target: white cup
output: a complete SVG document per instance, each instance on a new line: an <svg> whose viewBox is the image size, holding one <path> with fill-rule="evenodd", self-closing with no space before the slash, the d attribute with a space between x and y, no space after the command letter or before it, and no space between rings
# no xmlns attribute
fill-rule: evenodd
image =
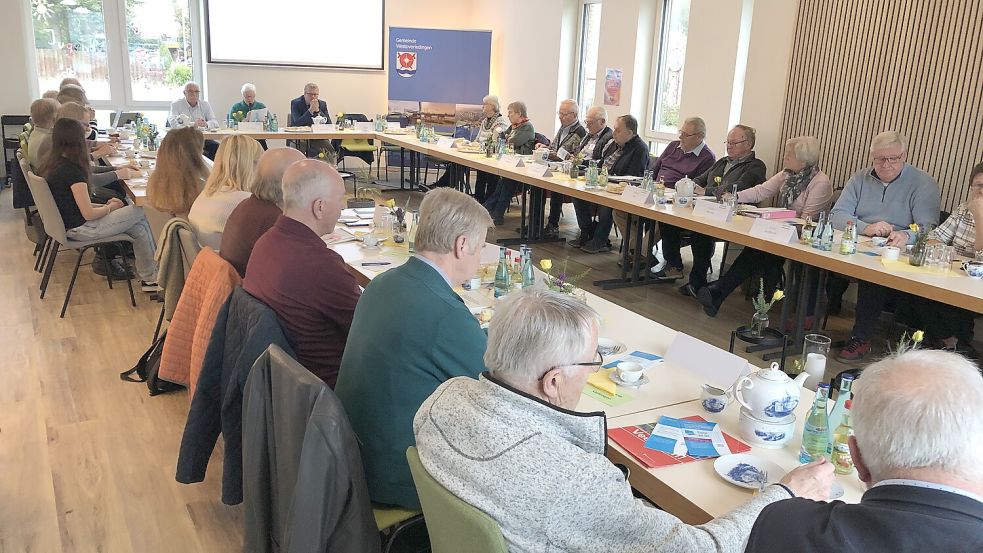
<svg viewBox="0 0 983 553"><path fill-rule="evenodd" d="M370 248L378 246L379 242L379 236L373 233L365 234L362 239L365 246Z"/></svg>
<svg viewBox="0 0 983 553"><path fill-rule="evenodd" d="M723 410L730 402L732 398L728 390L723 390L707 384L702 385L701 403L705 411L712 413L717 413Z"/></svg>
<svg viewBox="0 0 983 553"><path fill-rule="evenodd" d="M898 260L900 255L900 250L898 247L890 246L885 246L882 251L882 258L889 260Z"/></svg>
<svg viewBox="0 0 983 553"><path fill-rule="evenodd" d="M644 369L639 363L627 361L629 362L624 362L618 363L617 368L618 375L621 380L626 383L633 383L638 381L642 377Z"/></svg>
<svg viewBox="0 0 983 553"><path fill-rule="evenodd" d="M873 237L871 240L873 245L876 247L884 247L887 243L887 238L883 237Z"/></svg>

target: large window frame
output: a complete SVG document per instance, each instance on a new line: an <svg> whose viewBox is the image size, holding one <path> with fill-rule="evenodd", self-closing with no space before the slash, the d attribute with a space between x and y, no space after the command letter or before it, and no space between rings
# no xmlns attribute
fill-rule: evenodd
<svg viewBox="0 0 983 553"><path fill-rule="evenodd" d="M129 46L127 34L126 0L101 0L107 47L107 59L110 94L110 100L90 100L92 107L99 110L140 111L142 112L168 111L171 104L177 97L166 100L138 100L134 98L129 55ZM201 83L203 79L203 58L204 54L201 37L201 9L199 0L186 0L188 4L188 17L190 22L191 42L194 53L191 64L194 81ZM33 77L29 85L33 97L38 98L41 94L34 37L33 7L32 0L21 0L25 6L25 21L28 32L25 39L28 61Z"/></svg>
<svg viewBox="0 0 983 553"><path fill-rule="evenodd" d="M678 127L671 131L664 130L658 126L662 117L660 100L663 93L661 79L663 67L668 61L671 26L672 8L674 2L687 2L691 4L691 0L663 0L660 7L658 36L658 40L654 41L653 47L652 64L650 74L650 97L648 102L649 110L645 127L644 135L651 141L652 151L661 151L665 145L674 140L678 139ZM681 73L685 75L685 57ZM680 90L682 83L682 77L680 83Z"/></svg>
<svg viewBox="0 0 983 553"><path fill-rule="evenodd" d="M594 53L595 59L594 89L589 91L585 81L586 66L588 47L588 27L590 11L594 9L603 10L602 0L581 0L578 45L578 57L575 86L577 102L581 109L580 117L583 118L594 101L596 93L597 74L596 61L597 52ZM600 30L598 28L598 48Z"/></svg>

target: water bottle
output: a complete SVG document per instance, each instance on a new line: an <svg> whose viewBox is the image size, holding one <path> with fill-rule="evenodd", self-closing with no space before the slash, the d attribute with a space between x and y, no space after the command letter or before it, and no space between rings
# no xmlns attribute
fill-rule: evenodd
<svg viewBox="0 0 983 553"><path fill-rule="evenodd" d="M654 192L654 184L651 170L644 170L643 177L641 183L641 188L647 192Z"/></svg>
<svg viewBox="0 0 983 553"><path fill-rule="evenodd" d="M500 137L498 141L497 158L499 160L505 155L507 147L505 138Z"/></svg>
<svg viewBox="0 0 983 553"><path fill-rule="evenodd" d="M499 261L495 276L494 287L494 296L497 298L505 295L509 292L511 285L511 274L509 270L507 256L505 247L500 247Z"/></svg>
<svg viewBox="0 0 983 553"><path fill-rule="evenodd" d="M527 247L523 248L522 267L521 271L522 277L522 287L525 288L534 286L535 282L535 273L533 268L532 259L531 248Z"/></svg>
<svg viewBox="0 0 983 553"><path fill-rule="evenodd" d="M833 242L833 228L831 222L827 220L821 239L821 249L824 251L831 251Z"/></svg>
<svg viewBox="0 0 983 553"><path fill-rule="evenodd" d="M415 253L415 237L417 232L418 220L419 216L417 210L411 211L410 224L407 234L408 251L411 254Z"/></svg>
<svg viewBox="0 0 983 553"><path fill-rule="evenodd" d="M597 160L591 160L589 163L586 174L585 183L585 188L589 190L592 189L596 189L598 185L599 174L598 169L598 164Z"/></svg>
<svg viewBox="0 0 983 553"><path fill-rule="evenodd" d="M608 171L606 167L602 168L598 177L598 187L602 188L606 187L609 181L609 176Z"/></svg>
<svg viewBox="0 0 983 553"><path fill-rule="evenodd" d="M272 118L271 125L271 132L278 132L279 130L278 119L276 114L274 113Z"/></svg>
<svg viewBox="0 0 983 553"><path fill-rule="evenodd" d="M845 229L841 237L841 241L839 249L839 253L843 255L848 255L856 253L856 243L857 239L856 232L856 227L853 220L848 221Z"/></svg>
<svg viewBox="0 0 983 553"><path fill-rule="evenodd" d="M738 186L736 182L732 188L731 195L728 201L728 205L733 209L737 207L738 201L737 202L738 193Z"/></svg>
<svg viewBox="0 0 983 553"><path fill-rule="evenodd" d="M828 383L819 383L815 400L804 426L799 459L801 463L808 463L825 457L830 437L829 430L829 420L826 408L829 387Z"/></svg>
<svg viewBox="0 0 983 553"><path fill-rule="evenodd" d="M813 229L811 246L816 249L822 249L822 238L826 225L826 217L825 212L820 212L815 228Z"/></svg>

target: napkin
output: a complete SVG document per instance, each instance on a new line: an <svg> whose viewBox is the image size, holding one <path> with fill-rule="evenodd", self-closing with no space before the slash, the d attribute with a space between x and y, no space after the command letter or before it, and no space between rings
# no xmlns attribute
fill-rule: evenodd
<svg viewBox="0 0 983 553"><path fill-rule="evenodd" d="M908 261L892 260L888 260L881 257L881 263L885 268L892 271L901 272L917 273L940 276L959 276L959 273L955 271L943 272L934 267L932 268L921 266L913 266Z"/></svg>
<svg viewBox="0 0 983 553"><path fill-rule="evenodd" d="M613 397L617 394L617 385L609 378L609 374L616 369L609 369L607 370L602 370L592 373L588 378L588 384L594 387L606 395Z"/></svg>

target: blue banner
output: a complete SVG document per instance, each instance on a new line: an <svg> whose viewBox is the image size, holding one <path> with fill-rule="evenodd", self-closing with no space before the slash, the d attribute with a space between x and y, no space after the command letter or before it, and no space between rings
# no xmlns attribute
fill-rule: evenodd
<svg viewBox="0 0 983 553"><path fill-rule="evenodd" d="M456 105L480 107L482 98L488 94L491 45L491 32L433 29L389 27L388 94L391 107L396 107L395 111L420 111L442 114L451 109L457 111Z"/></svg>

